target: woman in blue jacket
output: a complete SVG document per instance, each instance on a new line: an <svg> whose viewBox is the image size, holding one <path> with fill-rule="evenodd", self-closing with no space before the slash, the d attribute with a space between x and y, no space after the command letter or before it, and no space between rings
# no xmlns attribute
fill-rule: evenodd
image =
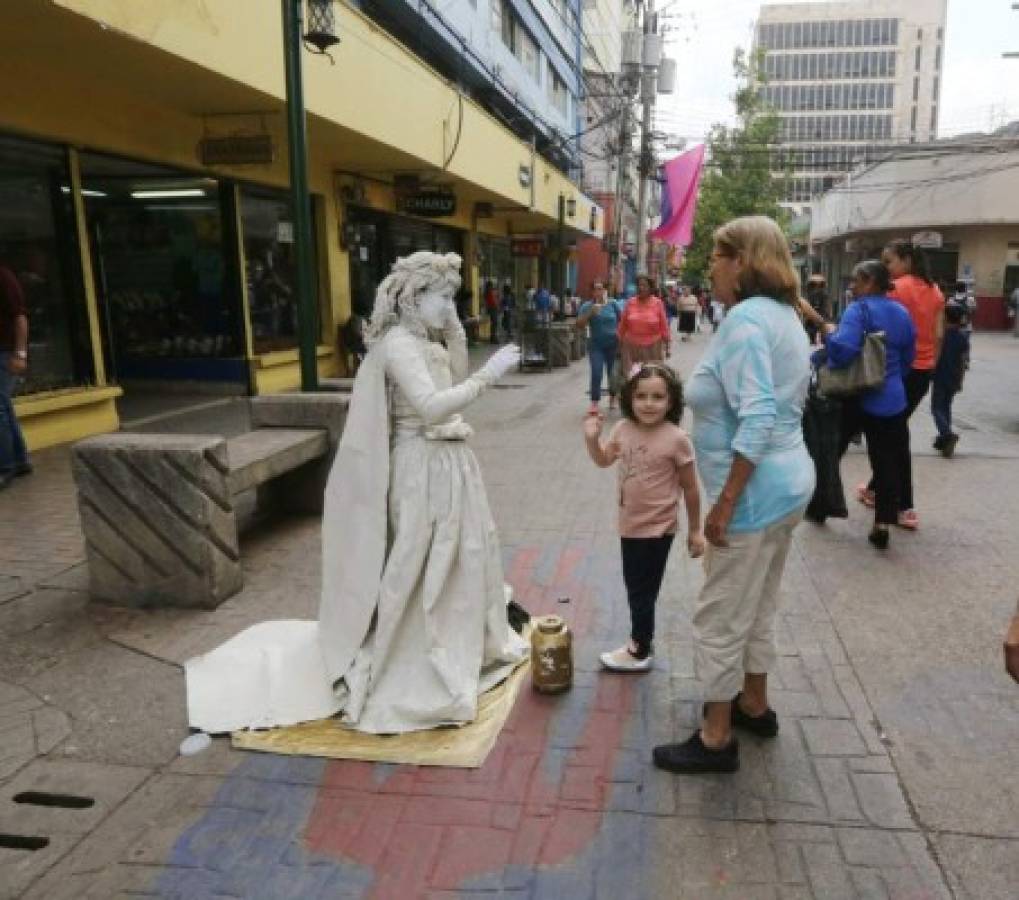
<svg viewBox="0 0 1019 900"><path fill-rule="evenodd" d="M889 526L897 523L903 472L908 470L909 438L905 412L907 407L903 377L909 370L915 355L915 328L905 307L886 296L891 284L888 269L879 260L868 260L855 265L849 285L856 299L844 313L838 327L828 325L824 349L814 356L817 362L825 355L831 368L846 368L861 354L866 333L884 332L886 353L885 379L881 386L867 391L849 401L843 435L862 431L866 437L868 454L875 479L875 520L868 539L878 549L886 549L889 541Z"/></svg>

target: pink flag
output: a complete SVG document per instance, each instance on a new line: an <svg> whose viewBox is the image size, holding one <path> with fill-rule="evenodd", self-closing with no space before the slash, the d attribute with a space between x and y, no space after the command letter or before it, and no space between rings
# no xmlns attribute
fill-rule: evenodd
<svg viewBox="0 0 1019 900"><path fill-rule="evenodd" d="M677 246L686 246L690 244L705 149L703 143L663 164L665 183L662 193L661 226L649 232L649 237Z"/></svg>

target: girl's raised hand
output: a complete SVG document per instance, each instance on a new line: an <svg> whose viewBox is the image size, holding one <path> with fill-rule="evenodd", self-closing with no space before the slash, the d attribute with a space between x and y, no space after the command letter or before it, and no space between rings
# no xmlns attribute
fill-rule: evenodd
<svg viewBox="0 0 1019 900"><path fill-rule="evenodd" d="M604 416L599 412L589 412L584 420L584 431L585 437L591 440L597 439L600 436L604 421Z"/></svg>

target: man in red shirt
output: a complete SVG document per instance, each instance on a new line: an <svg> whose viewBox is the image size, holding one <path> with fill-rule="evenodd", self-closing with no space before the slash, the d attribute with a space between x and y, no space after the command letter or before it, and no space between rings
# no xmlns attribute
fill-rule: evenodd
<svg viewBox="0 0 1019 900"><path fill-rule="evenodd" d="M21 285L11 270L0 264L0 490L6 488L15 476L31 473L26 445L16 417L12 399L17 378L27 370L28 326L27 310Z"/></svg>

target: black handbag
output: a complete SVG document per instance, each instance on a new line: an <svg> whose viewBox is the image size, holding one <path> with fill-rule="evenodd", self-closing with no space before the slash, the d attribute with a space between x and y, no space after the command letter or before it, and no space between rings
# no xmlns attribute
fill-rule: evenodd
<svg viewBox="0 0 1019 900"><path fill-rule="evenodd" d="M804 408L802 424L805 444L814 463L816 478L815 490L805 514L807 518L815 522L822 522L827 518L848 518L848 511L840 471L840 452L842 417L842 401L821 393L816 382L812 381Z"/></svg>

